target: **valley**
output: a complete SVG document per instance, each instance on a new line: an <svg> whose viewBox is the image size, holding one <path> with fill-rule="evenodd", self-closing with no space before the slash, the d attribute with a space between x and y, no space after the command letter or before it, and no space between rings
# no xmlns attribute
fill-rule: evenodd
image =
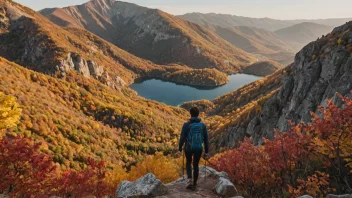
<svg viewBox="0 0 352 198"><path fill-rule="evenodd" d="M246 197L298 197L304 195L323 197L331 193L341 194L352 193L352 128L352 22L352 18L283 20L242 17L236 15L192 13L181 15L174 15L160 10L114 0L90 0L83 4L59 8L48 8L36 11L11 0L0 0L0 192L11 197L120 197L119 193L133 197L136 193L146 183L162 188L160 196L177 197L179 191L185 196L189 190L179 190L184 184L184 156L177 150L183 124L189 121L189 109L196 106L200 111L200 118L206 124L210 143L209 158L199 162L212 168L201 167L204 186L188 195L206 197L231 197L236 195ZM144 179L149 180L141 185L133 185ZM152 193L144 196L158 197ZM205 180L209 172L209 183Z"/></svg>

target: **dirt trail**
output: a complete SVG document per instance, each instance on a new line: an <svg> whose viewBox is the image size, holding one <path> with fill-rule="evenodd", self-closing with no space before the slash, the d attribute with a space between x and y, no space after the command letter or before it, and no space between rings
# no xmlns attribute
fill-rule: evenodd
<svg viewBox="0 0 352 198"><path fill-rule="evenodd" d="M205 178L205 172L201 171L199 176L197 190L195 191L190 190L186 189L187 184L186 180L183 180L183 177L176 181L166 185L168 187L169 191L168 195L159 197L160 198L220 198L220 196L216 195L213 190L214 186L217 184L218 180L219 179L215 176L208 173L206 179ZM185 178L187 178L186 175Z"/></svg>

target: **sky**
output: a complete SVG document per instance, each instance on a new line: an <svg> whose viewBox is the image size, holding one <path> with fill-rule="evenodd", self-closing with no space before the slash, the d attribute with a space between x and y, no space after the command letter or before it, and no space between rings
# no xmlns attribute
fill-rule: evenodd
<svg viewBox="0 0 352 198"><path fill-rule="evenodd" d="M219 13L250 17L261 18L266 17L278 19L314 19L337 18L347 18L352 17L351 6L352 8L352 0L122 0L143 6L160 9L171 14L178 15L192 12L211 13ZM35 10L51 7L62 7L70 5L77 5L88 1L86 0L14 0L17 2L25 5Z"/></svg>

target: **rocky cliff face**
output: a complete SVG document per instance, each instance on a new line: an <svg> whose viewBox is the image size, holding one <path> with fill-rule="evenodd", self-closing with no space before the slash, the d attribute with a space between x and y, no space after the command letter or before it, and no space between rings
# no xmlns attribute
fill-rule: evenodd
<svg viewBox="0 0 352 198"><path fill-rule="evenodd" d="M68 53L66 59L60 61L60 62L57 66L57 71L60 71L61 75L63 76L67 74L67 73L71 71L75 71L84 76L84 77L91 78L91 77L98 80L103 83L115 89L119 90L121 86L125 86L127 84L124 80L117 76L114 78L111 77L102 66L98 65L95 61L91 60L86 60L79 55L74 53Z"/></svg>
<svg viewBox="0 0 352 198"><path fill-rule="evenodd" d="M335 103L340 104L338 93L343 95L352 96L352 59L351 54L352 50L352 21L340 27L335 28L333 32L317 41L309 44L305 47L296 55L295 60L291 70L286 76L283 84L280 90L274 95L263 105L261 113L253 118L248 125L243 126L239 125L227 129L221 142L222 146L229 147L234 146L235 141L241 139L245 136L252 136L254 143L259 144L263 143L262 138L273 138L274 134L274 129L277 128L281 131L286 131L289 127L289 120L298 123L302 121L308 123L311 119L310 111L318 113L318 107L326 105L328 100L332 99Z"/></svg>

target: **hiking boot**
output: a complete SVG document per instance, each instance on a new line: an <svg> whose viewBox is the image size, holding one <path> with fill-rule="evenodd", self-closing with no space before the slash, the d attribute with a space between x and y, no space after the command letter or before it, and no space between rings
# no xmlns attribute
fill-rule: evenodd
<svg viewBox="0 0 352 198"><path fill-rule="evenodd" d="M187 185L186 189L187 189L191 190L193 187L193 183L192 178L189 178L187 181Z"/></svg>
<svg viewBox="0 0 352 198"><path fill-rule="evenodd" d="M190 190L195 191L197 190L197 184L192 184L192 186Z"/></svg>

